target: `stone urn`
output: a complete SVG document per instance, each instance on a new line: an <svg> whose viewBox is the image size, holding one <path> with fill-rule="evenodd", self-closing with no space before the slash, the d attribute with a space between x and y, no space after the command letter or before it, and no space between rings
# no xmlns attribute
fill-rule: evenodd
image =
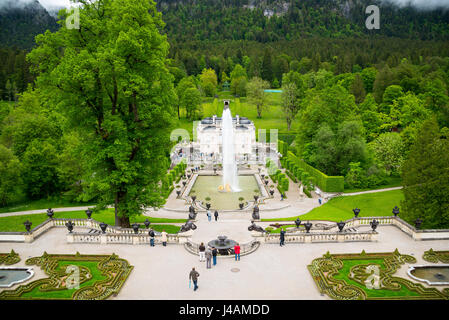
<svg viewBox="0 0 449 320"><path fill-rule="evenodd" d="M54 215L54 211L50 208L47 210L47 216L51 219L52 219Z"/></svg>
<svg viewBox="0 0 449 320"><path fill-rule="evenodd" d="M268 184L269 181L267 179L264 181L265 185L269 185Z"/></svg>
<svg viewBox="0 0 449 320"><path fill-rule="evenodd" d="M135 223L133 224L132 225L132 229L133 229L135 234L138 234L139 230L139 224Z"/></svg>
<svg viewBox="0 0 449 320"><path fill-rule="evenodd" d="M151 223L147 218L144 222L144 224L146 228L147 229L148 229Z"/></svg>
<svg viewBox="0 0 449 320"><path fill-rule="evenodd" d="M99 224L101 225L99 225L102 231L102 233L106 233L106 230L108 226L109 225L103 222L101 223Z"/></svg>
<svg viewBox="0 0 449 320"><path fill-rule="evenodd" d="M311 224L308 220L308 222L304 224L305 228L307 233L309 233L312 226L312 222Z"/></svg>
<svg viewBox="0 0 449 320"><path fill-rule="evenodd" d="M92 211L89 209L88 208L85 212L89 220L90 218L91 220Z"/></svg>
<svg viewBox="0 0 449 320"><path fill-rule="evenodd" d="M207 210L209 210L211 206L211 204L210 203L206 203L205 205Z"/></svg>
<svg viewBox="0 0 449 320"><path fill-rule="evenodd" d="M340 233L341 232L342 232L344 227L346 223L341 221L337 223L337 225Z"/></svg>
<svg viewBox="0 0 449 320"><path fill-rule="evenodd" d="M299 227L301 223L301 221L298 217L295 221L296 228L300 228Z"/></svg>
<svg viewBox="0 0 449 320"><path fill-rule="evenodd" d="M74 223L73 225L72 221L70 221L65 224L70 234L71 233L72 233L74 227Z"/></svg>
<svg viewBox="0 0 449 320"><path fill-rule="evenodd" d="M244 203L239 203L239 208L242 210L244 206Z"/></svg>
<svg viewBox="0 0 449 320"><path fill-rule="evenodd" d="M27 232L30 232L31 228L32 222L31 223L28 219L25 223L24 221L24 225L25 227Z"/></svg>
<svg viewBox="0 0 449 320"><path fill-rule="evenodd" d="M393 213L395 217L399 214L399 209L396 205L393 209L392 213Z"/></svg>
<svg viewBox="0 0 449 320"><path fill-rule="evenodd" d="M187 178L190 179L191 175L192 174L187 174Z"/></svg>
<svg viewBox="0 0 449 320"><path fill-rule="evenodd" d="M354 210L353 208L353 211L355 218L358 218L359 212L360 214L360 209L359 208L355 208Z"/></svg>
<svg viewBox="0 0 449 320"><path fill-rule="evenodd" d="M416 229L420 229L421 223L422 225L423 220L419 218L418 217L415 221L415 225Z"/></svg>
<svg viewBox="0 0 449 320"><path fill-rule="evenodd" d="M193 202L195 202L196 198L196 196L194 195L192 196L191 197Z"/></svg>
<svg viewBox="0 0 449 320"><path fill-rule="evenodd" d="M182 181L183 186L185 186L187 182L186 181Z"/></svg>
<svg viewBox="0 0 449 320"><path fill-rule="evenodd" d="M259 198L259 196L258 195L254 195L254 199L256 203Z"/></svg>
<svg viewBox="0 0 449 320"><path fill-rule="evenodd" d="M261 174L262 179L266 178L265 177L265 174Z"/></svg>
<svg viewBox="0 0 449 320"><path fill-rule="evenodd" d="M176 193L178 197L180 196L181 192L181 190L176 190Z"/></svg>
<svg viewBox="0 0 449 320"><path fill-rule="evenodd" d="M269 192L272 197L274 195L274 191L272 188Z"/></svg>

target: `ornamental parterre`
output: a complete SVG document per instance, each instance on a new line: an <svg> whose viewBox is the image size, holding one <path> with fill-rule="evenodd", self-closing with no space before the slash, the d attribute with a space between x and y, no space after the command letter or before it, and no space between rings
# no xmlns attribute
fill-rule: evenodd
<svg viewBox="0 0 449 320"><path fill-rule="evenodd" d="M36 257L26 260L25 264L31 266L35 265L41 268L48 276L48 278L40 279L31 282L25 285L22 285L13 290L5 290L0 293L0 299L62 299L85 300L102 300L117 295L133 268L126 260L119 258L116 254L108 255L82 255L78 253L75 255L53 254L44 253L41 257ZM68 285L69 278L77 277L78 284L75 288ZM72 271L76 268L76 274Z"/></svg>
<svg viewBox="0 0 449 320"><path fill-rule="evenodd" d="M321 258L314 259L308 268L320 292L334 299L343 300L405 300L409 299L414 300L428 299L437 300L445 300L449 299L449 289L446 288L441 291L435 288L427 288L422 285L394 275L399 268L406 263L411 264L416 263L416 259L409 255L400 254L397 249L391 253L366 253L363 251L359 254L331 254L328 252Z"/></svg>

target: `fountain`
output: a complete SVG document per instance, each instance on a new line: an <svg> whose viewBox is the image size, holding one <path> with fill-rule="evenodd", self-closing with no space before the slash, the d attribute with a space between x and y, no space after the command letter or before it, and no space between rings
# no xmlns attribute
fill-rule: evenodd
<svg viewBox="0 0 449 320"><path fill-rule="evenodd" d="M0 288L10 287L14 285L15 284L23 282L29 279L34 275L34 271L30 268L7 267L1 267L0 270Z"/></svg>
<svg viewBox="0 0 449 320"><path fill-rule="evenodd" d="M445 264L446 265L423 265L411 266L408 271L408 275L415 280L427 283L429 285L449 285L449 265Z"/></svg>
<svg viewBox="0 0 449 320"><path fill-rule="evenodd" d="M215 247L218 251L220 255L228 255L233 254L233 249L237 242L233 240L229 239L227 239L227 237L223 235L219 236L218 236L216 240L213 240L207 243L211 247Z"/></svg>
<svg viewBox="0 0 449 320"><path fill-rule="evenodd" d="M220 191L233 192L237 192L241 191L239 187L237 171L237 166L235 158L235 148L234 129L232 116L231 111L229 107L229 101L225 101L222 117L222 147L223 169L223 184L219 188Z"/></svg>

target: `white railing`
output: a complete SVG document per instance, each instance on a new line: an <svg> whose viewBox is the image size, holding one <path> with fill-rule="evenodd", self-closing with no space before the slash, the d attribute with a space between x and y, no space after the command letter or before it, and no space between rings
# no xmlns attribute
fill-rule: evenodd
<svg viewBox="0 0 449 320"><path fill-rule="evenodd" d="M335 242L344 242L367 241L377 241L377 237L378 233L376 231L356 232L332 232L334 231L326 232L315 232L307 233L303 231L298 231L300 232L288 233L285 234L285 243L312 243ZM267 233L253 232L253 236L257 240L263 243L280 243L280 234Z"/></svg>

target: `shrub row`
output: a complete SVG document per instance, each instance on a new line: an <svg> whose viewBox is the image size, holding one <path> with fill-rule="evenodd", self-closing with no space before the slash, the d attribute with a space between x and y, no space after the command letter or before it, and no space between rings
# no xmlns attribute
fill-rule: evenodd
<svg viewBox="0 0 449 320"><path fill-rule="evenodd" d="M327 192L342 192L344 189L344 176L328 176L325 174L309 165L295 155L291 151L287 151L287 156L283 160L283 166L294 174L298 179L302 181L304 185L310 184L317 185L322 191Z"/></svg>

